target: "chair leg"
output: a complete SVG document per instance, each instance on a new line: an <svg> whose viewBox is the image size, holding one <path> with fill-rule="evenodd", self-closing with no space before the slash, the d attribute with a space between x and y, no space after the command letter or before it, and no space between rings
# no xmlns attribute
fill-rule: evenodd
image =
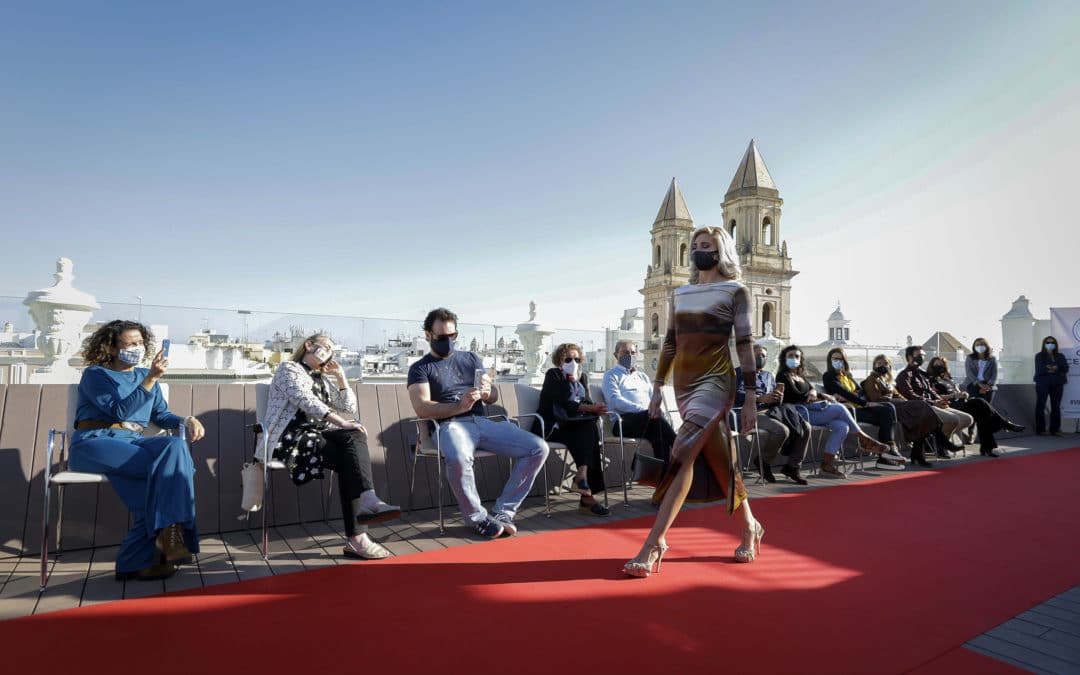
<svg viewBox="0 0 1080 675"><path fill-rule="evenodd" d="M546 459L543 466L544 480L545 513L547 518L551 517L549 479Z"/></svg>
<svg viewBox="0 0 1080 675"><path fill-rule="evenodd" d="M628 486L626 470L625 453L625 442L622 436L620 434L620 477L622 485L624 497L624 506L629 507L628 490Z"/></svg>
<svg viewBox="0 0 1080 675"><path fill-rule="evenodd" d="M44 492L42 518L40 549L40 584L39 591L45 591L47 580L48 552L47 553L48 526L50 514L50 485L47 475L44 484Z"/></svg>
<svg viewBox="0 0 1080 675"><path fill-rule="evenodd" d="M759 472L758 483L764 483L764 463L763 454L761 450L760 431L755 428L750 444L751 449L750 454L752 456L756 448ZM748 462L749 464L750 457L748 457Z"/></svg>
<svg viewBox="0 0 1080 675"><path fill-rule="evenodd" d="M414 451L414 454L412 466L412 474L410 482L410 487L408 499L408 509L410 512L414 510L414 493L417 467L417 463L419 456L419 452Z"/></svg>
<svg viewBox="0 0 1080 675"><path fill-rule="evenodd" d="M269 476L269 458L264 453L264 500L262 512L262 552L264 561L268 561L269 557L269 539L268 530L267 513L273 501L272 496L272 482Z"/></svg>
<svg viewBox="0 0 1080 675"><path fill-rule="evenodd" d="M445 528L443 510L443 484L444 480L443 473L443 461L441 455L437 457L437 459L438 505L439 527L440 533L441 535L445 534Z"/></svg>
<svg viewBox="0 0 1080 675"><path fill-rule="evenodd" d="M57 536L57 555L59 556L63 551L63 530L64 498L65 486L61 483L58 487L58 513Z"/></svg>

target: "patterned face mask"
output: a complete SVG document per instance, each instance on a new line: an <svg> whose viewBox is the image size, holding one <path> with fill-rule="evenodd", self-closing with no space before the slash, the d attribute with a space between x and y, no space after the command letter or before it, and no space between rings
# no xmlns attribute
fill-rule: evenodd
<svg viewBox="0 0 1080 675"><path fill-rule="evenodd" d="M116 358L123 363L129 365L137 365L142 362L145 356L145 348L141 345L136 347L121 349Z"/></svg>
<svg viewBox="0 0 1080 675"><path fill-rule="evenodd" d="M333 354L332 350L324 345L316 345L315 349L311 350L311 352L321 363L325 363L329 361Z"/></svg>

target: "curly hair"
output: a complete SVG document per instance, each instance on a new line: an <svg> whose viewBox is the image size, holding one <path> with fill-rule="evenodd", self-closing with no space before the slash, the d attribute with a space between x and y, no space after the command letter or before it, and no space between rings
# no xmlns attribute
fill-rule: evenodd
<svg viewBox="0 0 1080 675"><path fill-rule="evenodd" d="M427 315L423 323L423 330L426 332L432 332L436 321L450 322L457 323L458 319L457 315L449 309L443 307L439 307L430 311Z"/></svg>
<svg viewBox="0 0 1080 675"><path fill-rule="evenodd" d="M114 320L100 327L83 342L83 358L86 366L110 364L114 358L109 350L115 346L120 336L125 332L131 330L138 330L142 336L147 355L153 353L154 335L148 327L137 322L122 320Z"/></svg>
<svg viewBox="0 0 1080 675"><path fill-rule="evenodd" d="M561 367L566 356L570 351L574 350L578 351L579 355L583 355L582 349L576 343L561 343L555 350L552 356L552 363L556 366Z"/></svg>

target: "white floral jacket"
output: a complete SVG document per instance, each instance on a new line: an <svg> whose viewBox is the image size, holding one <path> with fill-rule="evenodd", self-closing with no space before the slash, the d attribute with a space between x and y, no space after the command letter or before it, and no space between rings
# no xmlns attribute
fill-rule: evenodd
<svg viewBox="0 0 1080 675"><path fill-rule="evenodd" d="M265 419L261 420L271 452L277 445L282 434L299 409L304 411L310 419L317 420L321 419L330 411L336 412L346 417L354 417L358 415L358 407L355 395L351 387L342 390L338 389L335 382L328 380L326 388L331 401L329 406L316 396L313 391L314 381L306 369L299 362L287 361L280 364L271 382ZM263 452L261 444L256 453L257 458L262 459Z"/></svg>

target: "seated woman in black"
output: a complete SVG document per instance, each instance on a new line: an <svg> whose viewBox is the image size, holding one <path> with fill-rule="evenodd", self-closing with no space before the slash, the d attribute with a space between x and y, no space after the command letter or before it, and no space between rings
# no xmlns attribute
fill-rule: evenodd
<svg viewBox="0 0 1080 675"><path fill-rule="evenodd" d="M892 406L882 403L872 403L867 399L864 391L851 375L846 355L842 348L836 347L828 352L826 370L823 375L823 384L825 391L850 409L857 422L871 424L878 427L878 440L890 447L889 451L880 455L877 461L877 468L885 470L902 470L906 460L898 451L894 436L894 429L897 423L896 412Z"/></svg>
<svg viewBox="0 0 1080 675"><path fill-rule="evenodd" d="M1024 427L1013 423L1003 417L986 399L972 396L966 391L961 390L953 381L946 361L940 357L934 357L929 362L927 372L929 378L937 393L948 402L951 407L971 415L976 421L981 455L992 457L1000 456L993 450L998 447L994 433L1003 429L1011 431L1022 431Z"/></svg>
<svg viewBox="0 0 1080 675"><path fill-rule="evenodd" d="M557 346L552 359L555 366L547 371L541 392L538 412L543 419L547 436L546 440L565 444L575 463L577 472L571 489L581 495L579 512L599 516L609 516L609 510L597 501L595 495L605 492L598 416L607 413L606 406L595 404L589 399L587 376L581 369L582 352L577 344L565 343ZM541 436L541 428L538 420L534 425L533 432Z"/></svg>

